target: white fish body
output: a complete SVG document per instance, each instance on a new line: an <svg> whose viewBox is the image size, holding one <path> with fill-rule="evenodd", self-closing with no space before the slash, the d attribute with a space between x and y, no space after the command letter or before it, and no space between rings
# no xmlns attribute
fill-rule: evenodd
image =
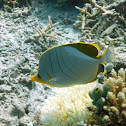
<svg viewBox="0 0 126 126"><path fill-rule="evenodd" d="M51 85L60 87L69 86L88 83L93 81L96 80L98 72L99 72L98 70L99 66L101 63L113 61L113 54L111 57L110 52L112 51L110 47L106 50L105 56L101 56L101 58L93 57L91 57L84 53L80 51L76 48L68 45L69 46L65 45L66 46L59 46L48 50L43 53L40 58L39 65L39 69L37 74L39 74L41 75L41 79L48 84Z"/></svg>

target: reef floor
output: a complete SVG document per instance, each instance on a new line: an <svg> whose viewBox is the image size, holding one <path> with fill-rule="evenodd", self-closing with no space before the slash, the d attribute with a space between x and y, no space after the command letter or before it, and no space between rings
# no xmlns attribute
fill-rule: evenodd
<svg viewBox="0 0 126 126"><path fill-rule="evenodd" d="M53 90L52 92L52 87L48 86L35 82L29 82L29 78L37 72L38 65L39 61L39 57L43 51L53 46L68 43L84 41L85 42L95 43L99 45L102 51L106 49L110 41L105 39L110 35L103 33L104 36L100 37L97 34L95 37L95 32L90 34L94 37L90 37L86 34L77 28L74 23L79 20L78 16L80 12L75 8L75 5L83 8L84 2L72 4L70 3L66 6L58 8L55 1L42 0L37 3L35 7L24 7L23 10L18 9L11 12L6 12L2 7L0 10L0 126L27 126L27 124L31 122L38 105L43 105L44 100L48 98L50 95L54 95ZM118 40L114 40L116 61L117 61L117 70L121 67L126 68L126 36L121 34L121 36L117 35ZM58 38L52 37L43 37L45 38L40 37L38 33L35 29L43 28L42 30L46 29L48 23L48 19L50 22L50 17L53 24L59 22L59 24L52 28L49 35L59 36ZM115 27L120 27L120 23L123 27L124 24L123 30L126 34L126 25L119 21Z"/></svg>

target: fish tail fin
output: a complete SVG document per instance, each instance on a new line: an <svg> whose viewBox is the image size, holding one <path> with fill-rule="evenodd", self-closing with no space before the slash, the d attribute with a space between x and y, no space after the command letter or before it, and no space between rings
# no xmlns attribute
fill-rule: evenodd
<svg viewBox="0 0 126 126"><path fill-rule="evenodd" d="M108 47L101 56L101 62L105 64L110 63L110 62L113 63L114 67L116 67L116 62L115 57L114 46L112 42L111 42Z"/></svg>

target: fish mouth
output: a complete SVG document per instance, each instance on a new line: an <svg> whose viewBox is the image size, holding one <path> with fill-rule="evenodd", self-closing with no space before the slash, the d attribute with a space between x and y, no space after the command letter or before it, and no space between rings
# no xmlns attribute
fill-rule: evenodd
<svg viewBox="0 0 126 126"><path fill-rule="evenodd" d="M32 76L31 76L29 81L35 81L36 80L35 77L37 76L34 75Z"/></svg>

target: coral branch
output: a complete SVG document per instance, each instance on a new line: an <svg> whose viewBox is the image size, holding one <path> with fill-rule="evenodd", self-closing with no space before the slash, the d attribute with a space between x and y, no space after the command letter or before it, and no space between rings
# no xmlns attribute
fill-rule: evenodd
<svg viewBox="0 0 126 126"><path fill-rule="evenodd" d="M43 28L40 28L38 29L33 26L33 28L37 31L39 35L38 38L41 36L44 40L45 41L46 41L45 37L49 37L60 38L59 36L52 35L48 35L48 32L55 26L59 24L58 22L54 24L52 24L52 21L50 15L48 18L48 23L49 23L46 28L46 29L42 31L41 29Z"/></svg>
<svg viewBox="0 0 126 126"><path fill-rule="evenodd" d="M13 5L13 10L16 6L16 4L18 4L17 0L14 1L10 0L8 2L8 3L12 3Z"/></svg>
<svg viewBox="0 0 126 126"><path fill-rule="evenodd" d="M97 7L99 9L105 13L103 14L111 14L113 12L109 10L106 10L105 8L98 5L95 0L90 0L90 2L92 2L96 8Z"/></svg>
<svg viewBox="0 0 126 126"><path fill-rule="evenodd" d="M80 21L76 21L74 24L74 27L82 30L82 35L85 35L85 37L90 36L85 34L90 33L90 34L92 37L94 32L96 37L96 35L97 35L102 37L110 35L108 36L116 38L123 36L126 36L125 28L122 26L126 24L126 18L125 20L126 12L126 0L124 0L117 2L114 1L113 3L107 6L107 4L101 1L97 1L99 2L99 4L101 3L101 5L100 5L98 5L96 0L90 0L90 1L94 6L95 9L92 8L91 4L84 4L86 5L82 8L81 8L77 6L74 7L80 11L80 13L78 17L80 18ZM101 6L102 4L103 6ZM115 22L117 23L114 23Z"/></svg>
<svg viewBox="0 0 126 126"><path fill-rule="evenodd" d="M90 16L92 15L88 12L87 13L87 9L84 9L77 6L75 6L75 8L84 13Z"/></svg>
<svg viewBox="0 0 126 126"><path fill-rule="evenodd" d="M113 30L113 29L117 27L117 24L113 24L106 29L106 30L101 33L101 37L103 37L106 33L107 35L110 34Z"/></svg>

